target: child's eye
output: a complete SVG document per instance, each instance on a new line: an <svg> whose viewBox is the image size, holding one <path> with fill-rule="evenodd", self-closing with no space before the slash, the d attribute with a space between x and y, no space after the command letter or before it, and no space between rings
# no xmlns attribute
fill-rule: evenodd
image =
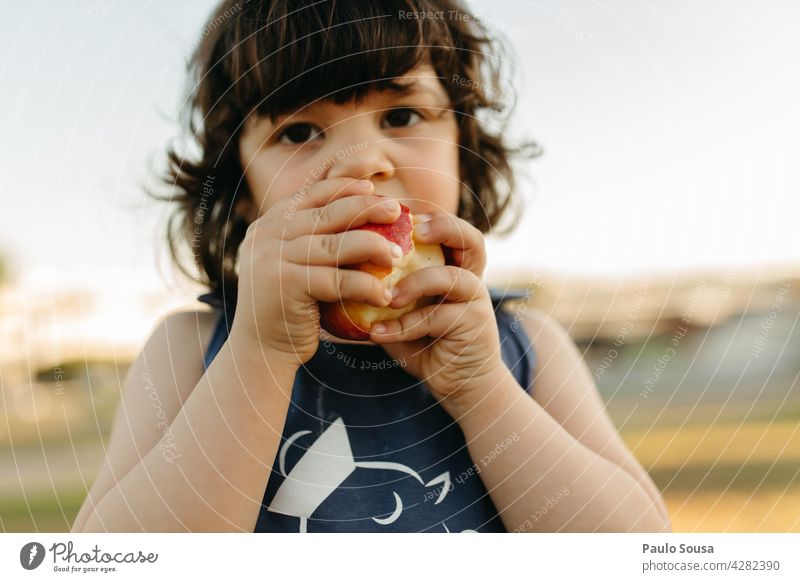
<svg viewBox="0 0 800 582"><path fill-rule="evenodd" d="M386 115L385 120L388 125L392 127L406 127L414 125L423 119L421 113L409 108L399 108L391 111Z"/></svg>
<svg viewBox="0 0 800 582"><path fill-rule="evenodd" d="M321 132L312 125L307 123L297 123L289 126L282 131L277 140L282 143L299 144L305 143L314 139L317 135L321 135Z"/></svg>

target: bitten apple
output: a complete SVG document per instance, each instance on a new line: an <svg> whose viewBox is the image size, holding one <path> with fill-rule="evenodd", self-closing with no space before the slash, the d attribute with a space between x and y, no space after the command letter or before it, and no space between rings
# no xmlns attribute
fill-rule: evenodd
<svg viewBox="0 0 800 582"><path fill-rule="evenodd" d="M400 204L401 210L400 216L395 222L386 224L368 223L356 228L374 231L400 246L404 255L395 262L393 268L386 268L369 262L343 267L363 270L372 274L381 280L386 288L391 288L402 278L415 271L426 267L445 265L445 258L441 244L426 244L415 241L413 235L413 227L417 220L406 205ZM431 297L422 297L400 308L378 307L362 302L343 301L327 303L320 302L321 325L330 333L340 338L352 340L365 340L369 338L369 331L373 322L396 320L406 313L434 303L437 298Z"/></svg>

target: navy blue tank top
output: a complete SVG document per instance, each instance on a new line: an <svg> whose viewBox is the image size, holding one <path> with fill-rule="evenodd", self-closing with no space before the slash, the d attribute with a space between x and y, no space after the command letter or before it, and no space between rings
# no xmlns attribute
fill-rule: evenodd
<svg viewBox="0 0 800 582"><path fill-rule="evenodd" d="M471 459L460 427L433 398L424 383L404 371L402 362L391 359L380 345L333 343L322 339L314 356L298 370L279 448L267 482L255 532L501 532L506 531L479 474L481 469L519 438L511 434L483 459ZM531 342L513 315L501 307L504 300L521 298L519 292L490 289L500 337L503 359L522 389L531 387L535 358ZM225 342L233 320L235 305L208 292L197 299L218 309L218 319L203 362L207 368Z"/></svg>

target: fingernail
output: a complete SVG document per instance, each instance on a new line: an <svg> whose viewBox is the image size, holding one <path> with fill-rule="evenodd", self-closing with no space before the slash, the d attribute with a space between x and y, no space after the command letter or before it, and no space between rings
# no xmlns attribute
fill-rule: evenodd
<svg viewBox="0 0 800 582"><path fill-rule="evenodd" d="M360 180L359 179L358 184L359 187L367 190L371 189L374 185L372 181L368 180Z"/></svg>
<svg viewBox="0 0 800 582"><path fill-rule="evenodd" d="M393 287L391 291L391 295L392 299L396 298L399 294L399 290L395 287Z"/></svg>
<svg viewBox="0 0 800 582"><path fill-rule="evenodd" d="M372 331L376 333L385 333L387 329L387 327L383 324L374 324L372 327Z"/></svg>
<svg viewBox="0 0 800 582"><path fill-rule="evenodd" d="M395 200L387 200L382 203L385 208L391 211L395 211L399 209L399 205L397 201Z"/></svg>
<svg viewBox="0 0 800 582"><path fill-rule="evenodd" d="M392 291L389 289L385 289L384 292L385 299L387 303L392 301L393 296Z"/></svg>
<svg viewBox="0 0 800 582"><path fill-rule="evenodd" d="M390 251L392 255L395 259L397 259L401 258L403 253L401 247L398 245L394 243L390 243Z"/></svg>
<svg viewBox="0 0 800 582"><path fill-rule="evenodd" d="M432 215L430 214L424 213L426 214L416 214L415 217L416 221L422 223L430 221L432 219Z"/></svg>
<svg viewBox="0 0 800 582"><path fill-rule="evenodd" d="M415 232L419 235L423 236L428 234L430 231L430 225L426 223L421 223L423 224L419 224L415 225Z"/></svg>

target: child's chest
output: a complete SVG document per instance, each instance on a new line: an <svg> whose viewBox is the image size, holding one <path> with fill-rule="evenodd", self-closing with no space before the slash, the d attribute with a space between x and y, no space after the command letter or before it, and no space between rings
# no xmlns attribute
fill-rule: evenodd
<svg viewBox="0 0 800 582"><path fill-rule="evenodd" d="M295 381L292 399L279 448L266 489L255 531L310 531L341 532L350 531L421 532L505 531L479 475L479 468L471 460L461 430L436 402L425 387L399 369L352 375L360 380L358 387L346 386L346 371L340 371L339 381L324 386L316 379L313 371L300 370Z"/></svg>

